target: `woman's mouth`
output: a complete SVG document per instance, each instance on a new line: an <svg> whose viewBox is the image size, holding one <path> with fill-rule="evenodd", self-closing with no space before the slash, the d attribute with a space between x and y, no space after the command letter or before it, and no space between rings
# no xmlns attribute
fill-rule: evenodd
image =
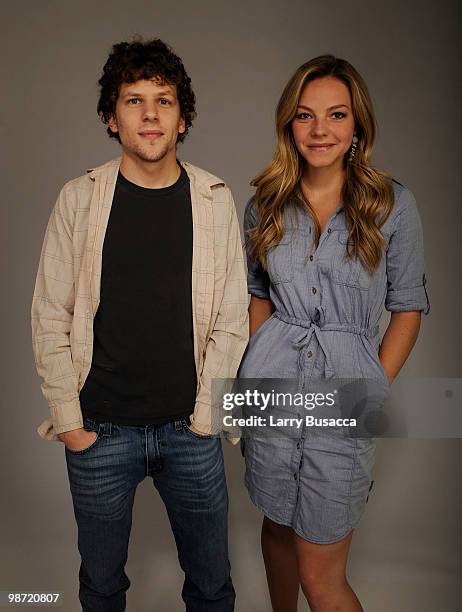
<svg viewBox="0 0 462 612"><path fill-rule="evenodd" d="M308 148L313 151L320 152L328 151L329 150L334 146L336 146L333 144L327 144L323 145L309 145Z"/></svg>

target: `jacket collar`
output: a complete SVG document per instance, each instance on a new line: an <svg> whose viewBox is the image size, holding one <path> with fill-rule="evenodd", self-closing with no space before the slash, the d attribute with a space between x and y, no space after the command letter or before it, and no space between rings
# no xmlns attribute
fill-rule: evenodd
<svg viewBox="0 0 462 612"><path fill-rule="evenodd" d="M223 180L200 168L186 161L179 160L181 164L185 169L189 177L189 178L193 180L199 189L202 187L202 190L210 191L213 186L225 185ZM105 176L105 178L112 178L114 182L116 180L122 158L123 157L118 157L103 164L95 168L87 169L88 176L93 182L97 176Z"/></svg>

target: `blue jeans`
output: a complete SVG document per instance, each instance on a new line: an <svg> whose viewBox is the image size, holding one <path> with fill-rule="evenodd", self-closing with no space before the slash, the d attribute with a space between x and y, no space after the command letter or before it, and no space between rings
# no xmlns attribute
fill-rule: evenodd
<svg viewBox="0 0 462 612"><path fill-rule="evenodd" d="M159 426L151 425L138 427L116 425L109 422L99 424L88 418L84 418L84 428L98 432L97 440L89 447L80 451L65 450L70 486L78 529L78 546L81 556L79 597L83 612L121 612L125 610L126 592L131 583L124 570L127 559L134 498L137 486L147 475L151 477L165 505L177 546L179 561L185 575L182 596L188 612L228 612L234 610L235 593L231 579L228 555L227 526L228 499L221 442L219 437L200 436L189 429L187 419Z"/></svg>

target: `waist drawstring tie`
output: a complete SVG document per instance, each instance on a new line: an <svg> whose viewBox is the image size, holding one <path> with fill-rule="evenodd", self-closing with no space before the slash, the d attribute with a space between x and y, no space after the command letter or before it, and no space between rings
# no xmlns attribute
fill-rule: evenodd
<svg viewBox="0 0 462 612"><path fill-rule="evenodd" d="M299 350L298 362L300 371L303 369L301 361L304 349L309 345L313 334L315 334L320 347L324 354L326 366L325 373L327 379L334 377L335 373L325 341L323 336L323 332L332 331L339 331L361 335L371 338L375 337L379 332L379 326L377 325L371 328L365 328L355 324L325 323L319 325L312 320L304 320L289 316L276 310L273 315L280 320L289 324L298 326L306 330L300 338L293 342L293 346Z"/></svg>

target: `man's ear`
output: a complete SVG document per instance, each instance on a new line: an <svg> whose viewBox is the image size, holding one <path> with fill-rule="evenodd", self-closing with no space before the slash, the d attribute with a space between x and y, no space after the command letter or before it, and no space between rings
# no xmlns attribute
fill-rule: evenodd
<svg viewBox="0 0 462 612"><path fill-rule="evenodd" d="M119 132L118 131L118 127L115 115L111 115L109 116L108 125L109 127L113 133Z"/></svg>
<svg viewBox="0 0 462 612"><path fill-rule="evenodd" d="M181 116L180 119L178 129L178 133L182 134L183 133L185 132L186 128L185 124L185 120L183 116Z"/></svg>

